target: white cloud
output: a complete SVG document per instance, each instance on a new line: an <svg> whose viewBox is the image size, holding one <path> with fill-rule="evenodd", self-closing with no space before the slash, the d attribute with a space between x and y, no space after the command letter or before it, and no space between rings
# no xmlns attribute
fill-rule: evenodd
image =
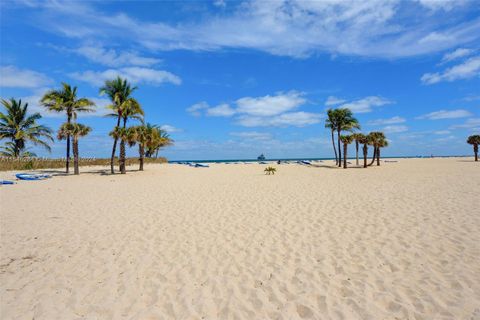
<svg viewBox="0 0 480 320"><path fill-rule="evenodd" d="M177 85L181 85L181 79L177 76L167 71L153 69L140 67L124 67L126 68L114 69L110 69L103 71L95 71L75 72L70 74L71 77L77 80L89 83L95 86L100 86L107 80L120 76L126 78L133 83L144 83L152 85L159 85L163 83L171 83Z"/></svg>
<svg viewBox="0 0 480 320"><path fill-rule="evenodd" d="M325 106L331 106L340 104L345 102L346 100L334 96L330 96L327 99L326 103L325 101Z"/></svg>
<svg viewBox="0 0 480 320"><path fill-rule="evenodd" d="M198 103L197 103L186 109L186 111L192 115L197 117L201 116L201 111L209 108L209 106L207 102L203 101Z"/></svg>
<svg viewBox="0 0 480 320"><path fill-rule="evenodd" d="M417 117L415 118L418 119L438 120L445 119L452 119L459 118L468 117L472 115L469 111L461 109L456 109L458 110L441 110L433 112Z"/></svg>
<svg viewBox="0 0 480 320"><path fill-rule="evenodd" d="M182 132L183 130L179 128L177 128L171 125L166 124L161 126L160 125L160 130L161 129L167 132L167 133L171 133Z"/></svg>
<svg viewBox="0 0 480 320"><path fill-rule="evenodd" d="M451 131L447 130L437 130L439 131L434 131L434 134L439 135L443 135L451 133Z"/></svg>
<svg viewBox="0 0 480 320"><path fill-rule="evenodd" d="M450 11L457 7L461 6L468 2L468 0L418 0L419 3L423 6L431 10L439 10Z"/></svg>
<svg viewBox="0 0 480 320"><path fill-rule="evenodd" d="M379 119L373 120L368 123L370 125L382 125L393 124L402 123L406 122L406 119L402 117L397 116L393 116L395 117L384 119Z"/></svg>
<svg viewBox="0 0 480 320"><path fill-rule="evenodd" d="M227 104L220 104L218 106L206 109L206 113L208 116L221 117L229 117L235 114L237 112Z"/></svg>
<svg viewBox="0 0 480 320"><path fill-rule="evenodd" d="M255 49L277 55L303 57L320 52L351 55L383 57L402 57L419 55L451 49L479 39L478 31L480 20L467 15L467 10L459 11L457 15L452 14L446 18L440 15L433 15L432 10L442 9L446 11L469 5L474 6L477 2L457 1L454 6L452 0L436 1L421 1L419 8L411 9L411 2L398 0L346 1L256 1L236 3L229 12L220 12L195 22L184 21L174 24L170 24L163 21L141 20L124 13L104 13L96 7L95 2L81 3L42 2L36 3L36 10L46 11L35 25L68 37L95 40L99 38L118 39L126 40L153 50L173 50L178 49L197 50L216 50L227 48Z"/></svg>
<svg viewBox="0 0 480 320"><path fill-rule="evenodd" d="M301 105L306 101L301 92L291 91L287 93L279 93L273 96L268 95L254 98L250 97L241 98L236 101L238 107L236 112L247 114L253 116L274 116L295 109Z"/></svg>
<svg viewBox="0 0 480 320"><path fill-rule="evenodd" d="M6 66L0 66L0 87L21 88L37 88L51 84L52 80L45 75L41 73L32 70L26 69L21 69L11 65Z"/></svg>
<svg viewBox="0 0 480 320"><path fill-rule="evenodd" d="M446 54L445 54L442 59L442 63L445 63L462 58L470 55L476 50L464 48L459 48L454 51Z"/></svg>
<svg viewBox="0 0 480 320"><path fill-rule="evenodd" d="M230 135L242 138L246 140L268 140L272 139L272 135L270 133L251 131L247 132L234 132L230 133Z"/></svg>
<svg viewBox="0 0 480 320"><path fill-rule="evenodd" d="M451 82L457 80L466 79L480 76L480 56L476 56L471 58L460 64L451 67L442 72L432 73L426 73L421 77L421 81L426 84L434 84L442 81L446 81Z"/></svg>
<svg viewBox="0 0 480 320"><path fill-rule="evenodd" d="M285 127L290 126L303 127L309 125L315 124L320 122L322 115L313 113L303 112L292 112L288 113L284 113L279 115L269 117L251 116L242 116L237 119L237 123L242 126L249 127L266 127L270 126L277 127Z"/></svg>
<svg viewBox="0 0 480 320"><path fill-rule="evenodd" d="M408 131L408 127L403 125L391 125L389 126L385 126L383 129L384 132L389 133L399 133Z"/></svg>
<svg viewBox="0 0 480 320"><path fill-rule="evenodd" d="M236 119L236 123L242 126L249 127L254 127L275 126L279 127L294 126L301 127L319 122L322 116L315 113L301 112L291 112L307 101L306 100L303 93L295 91L290 91L286 93L281 92L274 95L268 95L260 97L245 97L235 101L235 109L228 104L222 104L215 107L211 107L205 102L198 103L187 108L187 112L195 116L199 116L203 113L208 116L227 117L237 115Z"/></svg>
<svg viewBox="0 0 480 320"><path fill-rule="evenodd" d="M223 8L226 7L226 3L225 0L214 0L213 3L214 6Z"/></svg>
<svg viewBox="0 0 480 320"><path fill-rule="evenodd" d="M465 123L451 126L449 129L472 129L476 131L480 130L480 118L469 118L471 119L467 119Z"/></svg>
<svg viewBox="0 0 480 320"><path fill-rule="evenodd" d="M365 113L373 111L373 107L379 107L385 105L392 104L393 102L387 99L381 97L375 96L369 96L362 99L357 100L341 105L340 108L349 108L352 112L361 113Z"/></svg>
<svg viewBox="0 0 480 320"><path fill-rule="evenodd" d="M158 59L140 56L137 52L118 52L112 49L106 49L102 47L90 46L83 46L73 50L73 52L85 57L90 60L97 63L112 67L118 67L127 65L132 66L142 66L147 67L158 63L162 60Z"/></svg>

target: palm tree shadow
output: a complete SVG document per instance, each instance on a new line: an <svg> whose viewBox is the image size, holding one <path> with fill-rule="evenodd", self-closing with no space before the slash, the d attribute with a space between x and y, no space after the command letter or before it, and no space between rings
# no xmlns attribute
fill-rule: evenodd
<svg viewBox="0 0 480 320"><path fill-rule="evenodd" d="M471 159L473 160L455 160L458 162L469 162L470 163L475 162L475 160Z"/></svg>

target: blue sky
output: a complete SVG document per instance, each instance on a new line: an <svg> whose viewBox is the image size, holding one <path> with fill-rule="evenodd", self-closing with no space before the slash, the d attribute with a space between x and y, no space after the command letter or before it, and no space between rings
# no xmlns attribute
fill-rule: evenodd
<svg viewBox="0 0 480 320"><path fill-rule="evenodd" d="M133 94L142 104L148 122L163 125L175 141L175 146L164 149L161 153L171 159L255 158L260 152L270 157L332 157L329 133L324 127L325 111L331 107L350 107L360 121L364 132L383 130L391 142L383 155L440 155L471 154L471 147L465 143L467 135L480 132L480 7L477 1L448 0L376 1L192 1L188 2L122 1L1 1L1 62L0 90L2 98L16 97L28 102L32 110L42 113L44 123L56 129L65 120L62 115L46 113L37 103L46 90L57 87L64 81L79 87L80 96L89 97L98 104L97 113L79 116L79 121L94 127L91 135L80 142L81 156L107 157L112 144L108 134L115 120L103 117L108 100L97 93L104 80L122 75L140 88ZM51 154L35 149L40 156L63 156L64 142L55 142Z"/></svg>

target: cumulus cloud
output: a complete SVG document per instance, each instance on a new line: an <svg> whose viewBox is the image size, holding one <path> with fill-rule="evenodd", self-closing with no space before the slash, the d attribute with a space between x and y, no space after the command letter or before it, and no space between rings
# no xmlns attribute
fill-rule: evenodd
<svg viewBox="0 0 480 320"><path fill-rule="evenodd" d="M444 72L428 73L424 74L421 78L422 82L428 85L433 84L444 81L451 82L456 80L467 79L480 76L480 56L475 56L461 63L451 67L443 71Z"/></svg>
<svg viewBox="0 0 480 320"><path fill-rule="evenodd" d="M402 117L398 116L393 116L395 117L384 119L379 119L373 120L368 122L369 125L382 125L393 124L402 123L406 122L406 119Z"/></svg>
<svg viewBox="0 0 480 320"><path fill-rule="evenodd" d="M452 119L459 118L468 117L472 115L469 111L461 109L456 109L458 110L443 110L435 111L415 118L418 119L439 120L444 119Z"/></svg>
<svg viewBox="0 0 480 320"><path fill-rule="evenodd" d="M32 70L26 69L20 69L15 66L11 65L5 66L0 66L0 87L21 88L37 88L51 84L53 81L45 75L41 73Z"/></svg>
<svg viewBox="0 0 480 320"><path fill-rule="evenodd" d="M209 108L206 110L206 114L209 116L222 117L229 117L235 114L236 112L230 105L226 104L221 104L215 107Z"/></svg>
<svg viewBox="0 0 480 320"><path fill-rule="evenodd" d="M103 71L92 71L90 70L82 72L75 72L70 74L71 77L77 80L89 83L95 86L100 86L107 80L120 76L127 79L133 83L143 83L153 85L160 85L164 83L171 83L177 85L181 85L181 78L167 71L140 67L123 67L125 68L114 69L110 69Z"/></svg>
<svg viewBox="0 0 480 320"><path fill-rule="evenodd" d="M295 91L290 91L285 93L281 92L274 95L269 95L258 97L247 97L241 98L235 101L235 108L227 104L221 104L215 107L210 107L206 102L202 102L192 105L186 111L195 116L199 116L203 113L208 116L229 117L236 115L236 123L242 126L249 127L278 126L278 127L291 126L301 127L319 122L322 116L314 113L301 112L292 112L306 102L306 100L303 93Z"/></svg>
<svg viewBox="0 0 480 320"><path fill-rule="evenodd" d="M325 104L325 106L329 106L328 107L340 104L345 102L347 100L333 96L329 96L326 101Z"/></svg>
<svg viewBox="0 0 480 320"><path fill-rule="evenodd" d="M98 2L64 3L55 1L35 2L36 17L35 25L66 37L95 40L101 38L122 39L152 50L220 50L226 48L254 49L277 55L303 57L322 52L340 54L391 58L413 56L448 50L479 39L478 31L480 20L459 10L457 15L450 14L447 19L441 14L432 14L436 11L448 12L463 6L476 6L476 1L430 0L419 0L417 9L410 9L412 2L398 0L346 1L254 1L233 3L231 10L226 10L197 21L182 21L176 24L150 19L146 21L124 12L103 13ZM223 1L216 0L216 4L222 5Z"/></svg>
<svg viewBox="0 0 480 320"><path fill-rule="evenodd" d="M161 126L160 125L160 130L161 129L167 132L167 133L171 133L182 132L183 130L179 128L177 128L171 125L166 124Z"/></svg>
<svg viewBox="0 0 480 320"><path fill-rule="evenodd" d="M186 111L192 115L197 117L201 116L203 110L208 109L209 107L208 103L204 101L203 101L193 105L186 109Z"/></svg>
<svg viewBox="0 0 480 320"><path fill-rule="evenodd" d="M291 91L286 93L282 93L272 96L268 95L261 97L247 97L236 100L237 107L237 111L240 113L244 113L253 116L274 116L297 108L305 102L304 94L296 91Z"/></svg>
<svg viewBox="0 0 480 320"><path fill-rule="evenodd" d="M339 107L344 108L349 108L352 112L361 113L365 113L373 111L373 107L378 107L390 104L394 103L393 102L387 99L377 96L369 96L362 99L357 100L347 103L344 104Z"/></svg>

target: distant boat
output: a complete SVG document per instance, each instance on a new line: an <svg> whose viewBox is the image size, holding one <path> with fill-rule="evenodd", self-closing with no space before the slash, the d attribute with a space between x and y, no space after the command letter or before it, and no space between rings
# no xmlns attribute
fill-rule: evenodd
<svg viewBox="0 0 480 320"><path fill-rule="evenodd" d="M266 160L266 156L265 158L264 154L261 154L261 155L257 157L257 160L263 161L261 160Z"/></svg>

